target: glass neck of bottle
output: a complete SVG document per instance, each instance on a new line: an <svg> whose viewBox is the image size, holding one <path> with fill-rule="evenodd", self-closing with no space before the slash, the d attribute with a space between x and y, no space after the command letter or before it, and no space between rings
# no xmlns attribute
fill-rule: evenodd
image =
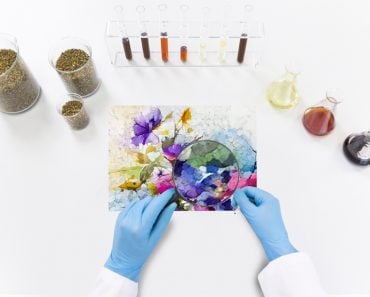
<svg viewBox="0 0 370 297"><path fill-rule="evenodd" d="M326 97L327 98L323 100L324 104L323 105L327 108L331 110L333 110L337 107L336 106L341 102L339 101L335 98L327 95Z"/></svg>

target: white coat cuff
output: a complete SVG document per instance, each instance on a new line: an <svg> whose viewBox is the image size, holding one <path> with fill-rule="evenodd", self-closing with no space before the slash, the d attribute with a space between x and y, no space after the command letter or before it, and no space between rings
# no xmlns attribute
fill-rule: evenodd
<svg viewBox="0 0 370 297"><path fill-rule="evenodd" d="M320 284L319 279L313 264L307 254L298 252L277 258L277 259L269 263L265 269L259 274L258 278L260 285L265 297L314 297L312 296L319 297L327 296Z"/></svg>
<svg viewBox="0 0 370 297"><path fill-rule="evenodd" d="M138 290L138 283L137 283L110 270L105 268L104 267L98 277L95 288L89 297L118 297L122 296L129 297L136 297Z"/></svg>

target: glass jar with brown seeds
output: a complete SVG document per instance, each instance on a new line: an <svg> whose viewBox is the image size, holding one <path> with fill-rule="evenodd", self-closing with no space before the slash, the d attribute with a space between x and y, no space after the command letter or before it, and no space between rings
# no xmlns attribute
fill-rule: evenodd
<svg viewBox="0 0 370 297"><path fill-rule="evenodd" d="M72 37L68 37L61 40L49 53L49 61L52 66L57 72L62 80L68 92L77 94L84 98L94 94L98 89L100 85L100 80L97 75L94 64L92 60L92 53L91 48L86 42L81 39Z"/></svg>
<svg viewBox="0 0 370 297"><path fill-rule="evenodd" d="M86 128L89 123L89 117L87 112L84 106L84 102L81 96L77 94L67 94L66 98L65 98L59 103L57 107L58 111L62 117L66 120L70 127L74 130L80 130Z"/></svg>
<svg viewBox="0 0 370 297"><path fill-rule="evenodd" d="M37 101L42 90L20 56L16 38L10 35L4 34L0 34L0 111L7 113L20 113L32 107Z"/></svg>

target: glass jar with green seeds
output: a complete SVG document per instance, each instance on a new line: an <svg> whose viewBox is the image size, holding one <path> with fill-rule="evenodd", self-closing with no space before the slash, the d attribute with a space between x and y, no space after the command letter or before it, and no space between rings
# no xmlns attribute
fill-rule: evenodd
<svg viewBox="0 0 370 297"><path fill-rule="evenodd" d="M55 47L50 50L49 57L49 61L52 66L57 72L62 80L68 92L77 94L84 98L93 95L99 88L100 84L100 80L97 75L93 61L91 48L86 42L81 39L72 37L68 37L61 40Z"/></svg>
<svg viewBox="0 0 370 297"><path fill-rule="evenodd" d="M87 112L84 106L84 102L82 97L77 94L67 94L65 98L57 105L57 110L59 113L66 121L73 130L80 130L86 128L89 123L89 117Z"/></svg>
<svg viewBox="0 0 370 297"><path fill-rule="evenodd" d="M0 111L7 113L20 113L32 107L37 101L42 90L20 56L16 38L10 35L4 34L0 34Z"/></svg>

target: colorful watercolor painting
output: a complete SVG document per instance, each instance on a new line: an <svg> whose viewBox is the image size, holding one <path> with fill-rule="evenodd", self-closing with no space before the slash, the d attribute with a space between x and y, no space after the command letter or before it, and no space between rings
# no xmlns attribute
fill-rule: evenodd
<svg viewBox="0 0 370 297"><path fill-rule="evenodd" d="M177 210L190 211L224 211L233 210L234 206L232 193L235 188L241 188L247 186L257 186L257 172L255 138L255 108L249 106L117 106L112 108L109 126L109 210L120 210L137 197L141 199L149 195L154 195L162 193L168 189L176 187L180 197L177 201Z"/></svg>

